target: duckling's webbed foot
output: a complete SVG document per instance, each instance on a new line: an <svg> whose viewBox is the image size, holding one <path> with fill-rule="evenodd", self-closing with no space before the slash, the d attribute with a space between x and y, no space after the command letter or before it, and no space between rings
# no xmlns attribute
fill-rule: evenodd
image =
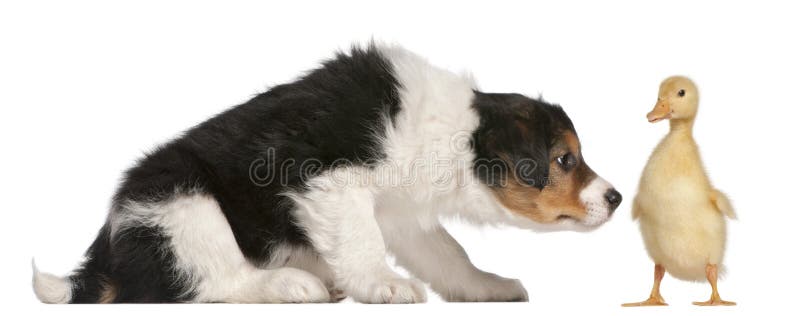
<svg viewBox="0 0 800 316"><path fill-rule="evenodd" d="M631 303L622 304L623 307L629 307L652 306L666 306L668 305L663 298L660 293L660 284L665 274L665 270L663 266L656 264L654 270L654 282L653 287L651 291L650 297L646 300L641 302Z"/></svg>
<svg viewBox="0 0 800 316"><path fill-rule="evenodd" d="M718 292L717 285L717 281L718 277L717 272L717 265L708 264L706 268L706 272L707 278L712 288L712 293L711 297L708 301L702 302L693 302L694 305L703 306L732 306L737 304L734 302L722 300Z"/></svg>
<svg viewBox="0 0 800 316"><path fill-rule="evenodd" d="M627 303L621 305L624 307L631 307L652 306L666 306L668 305L664 300L663 298L659 296L660 297L651 297L644 301L640 302L632 303Z"/></svg>
<svg viewBox="0 0 800 316"><path fill-rule="evenodd" d="M711 298L710 300L702 302L693 302L694 305L701 306L734 306L737 304L734 302L721 300L718 296L717 298Z"/></svg>

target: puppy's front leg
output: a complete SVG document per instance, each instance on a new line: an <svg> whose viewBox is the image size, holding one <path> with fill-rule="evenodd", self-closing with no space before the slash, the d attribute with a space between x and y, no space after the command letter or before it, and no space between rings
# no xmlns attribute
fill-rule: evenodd
<svg viewBox="0 0 800 316"><path fill-rule="evenodd" d="M497 301L528 301L527 292L518 280L504 278L494 274L482 271L473 265L464 250L452 236L440 225L424 229L408 221L407 225L399 226L391 230L384 229L385 237L388 241L389 249L397 257L397 263L408 270L417 277L431 284L432 289L442 296L446 301L476 301L480 302Z"/></svg>
<svg viewBox="0 0 800 316"><path fill-rule="evenodd" d="M309 239L322 258L330 265L337 286L357 301L367 303L417 303L426 301L426 293L423 285L417 280L402 278L389 267L386 261L386 250L380 229L374 217L374 200L371 192L365 188L343 186L324 179L316 179L310 185L310 190L301 194L291 195L298 207L295 213L299 225L303 227Z"/></svg>

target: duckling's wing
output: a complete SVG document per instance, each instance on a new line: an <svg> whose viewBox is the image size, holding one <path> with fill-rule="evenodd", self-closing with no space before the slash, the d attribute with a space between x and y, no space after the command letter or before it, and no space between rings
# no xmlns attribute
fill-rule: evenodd
<svg viewBox="0 0 800 316"><path fill-rule="evenodd" d="M730 201L727 196L718 190L714 189L711 193L711 200L712 202L722 214L732 219L736 219L736 215L734 211L733 207Z"/></svg>

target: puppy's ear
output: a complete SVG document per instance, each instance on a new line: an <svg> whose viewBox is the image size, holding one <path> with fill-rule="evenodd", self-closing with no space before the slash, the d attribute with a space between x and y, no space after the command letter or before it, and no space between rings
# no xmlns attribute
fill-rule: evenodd
<svg viewBox="0 0 800 316"><path fill-rule="evenodd" d="M475 163L478 176L491 186L505 186L510 184L537 188L541 190L547 185L549 174L549 150L547 133L537 133L528 128L523 130L515 124L504 124L499 128L491 129L475 136L474 141L478 155L487 159L477 159Z"/></svg>
<svg viewBox="0 0 800 316"><path fill-rule="evenodd" d="M516 94L488 94L476 92L474 106L481 118L480 125L473 134L473 145L476 155L474 168L477 176L490 186L507 186L509 181L515 181L515 184L543 189L547 183L549 175L549 157L550 123L549 116L541 109L541 105L530 99Z"/></svg>
<svg viewBox="0 0 800 316"><path fill-rule="evenodd" d="M534 187L542 190L547 184L549 176L549 157L547 145L544 138L537 137L527 141L525 144L520 144L522 149L520 152L514 154L510 160L514 165L509 169L514 171L514 177L520 184Z"/></svg>

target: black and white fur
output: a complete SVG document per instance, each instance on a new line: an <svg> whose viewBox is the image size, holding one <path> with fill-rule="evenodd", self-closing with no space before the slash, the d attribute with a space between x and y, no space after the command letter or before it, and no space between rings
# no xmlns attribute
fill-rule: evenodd
<svg viewBox="0 0 800 316"><path fill-rule="evenodd" d="M293 83L278 86L187 131L183 136L154 150L127 172L116 194L106 223L87 252L85 262L68 277L59 277L35 270L33 280L36 296L45 303L150 302L234 302L249 303L328 302L343 294L364 303L407 303L427 300L422 280L448 301L500 301L527 300L527 294L520 282L482 271L473 266L461 246L443 229L439 218L457 216L475 223L501 223L533 229L578 229L603 223L611 213L603 207L589 224L566 220L545 226L512 213L494 198L487 179L476 176L474 163L484 148L476 148L476 131L484 124L505 124L476 110L479 95L471 79L429 65L424 59L396 46L371 45L341 54ZM611 186L600 178L582 195L588 205L605 205L603 195ZM400 277L385 261L388 251L418 280ZM297 164L281 167L281 180L262 183L284 161L293 161ZM550 112L562 110L537 100L529 100ZM435 169L429 158L451 162ZM413 178L412 183L392 183L392 178ZM305 161L315 161L314 167L300 166Z"/></svg>

